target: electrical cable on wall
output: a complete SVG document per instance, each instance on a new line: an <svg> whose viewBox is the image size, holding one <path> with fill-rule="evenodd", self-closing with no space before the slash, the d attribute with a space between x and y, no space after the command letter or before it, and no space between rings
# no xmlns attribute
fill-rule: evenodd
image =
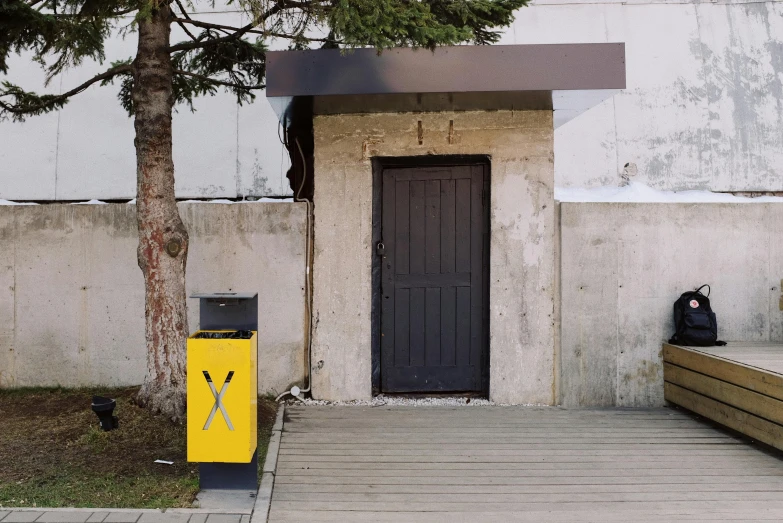
<svg viewBox="0 0 783 523"><path fill-rule="evenodd" d="M306 159L298 139L294 137L294 141L302 160L303 172L301 183L294 197L295 202L303 202L307 203L306 237L305 254L306 258L305 289L305 303L307 330L306 328L307 338L306 342L307 348L307 387L303 389L295 386L277 396L275 401L278 401L286 395L290 395L302 401L301 394L310 392L312 383L312 369L311 365L312 355L312 322L311 299L312 290L311 267L311 251L313 240L311 236L312 232L311 222L313 202L305 198L301 198L301 193L304 187L307 173L307 166ZM287 140L282 143L288 146Z"/></svg>

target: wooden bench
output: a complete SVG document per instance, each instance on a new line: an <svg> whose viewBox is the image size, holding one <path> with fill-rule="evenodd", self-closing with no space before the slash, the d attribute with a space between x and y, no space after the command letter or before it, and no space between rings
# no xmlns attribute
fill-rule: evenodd
<svg viewBox="0 0 783 523"><path fill-rule="evenodd" d="M783 345L766 343L731 343L724 347L683 347L665 343L663 347L664 365L664 392L665 400L783 451Z"/></svg>

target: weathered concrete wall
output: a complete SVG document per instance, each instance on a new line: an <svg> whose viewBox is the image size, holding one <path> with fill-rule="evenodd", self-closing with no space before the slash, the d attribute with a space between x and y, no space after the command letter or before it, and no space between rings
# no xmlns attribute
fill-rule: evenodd
<svg viewBox="0 0 783 523"><path fill-rule="evenodd" d="M30 118L24 123L0 122L0 198L12 200L75 200L136 198L136 167L133 123L117 100L119 83L110 86L94 86L75 97L60 111ZM289 162L278 137L278 120L271 106L260 96L255 103L238 106L234 95L219 90L216 96L201 97L194 102L195 113L185 105L178 106L173 118L173 152L176 171L176 191L179 198L217 198L292 194L285 175ZM119 34L105 42L106 61L102 64L87 60L80 66L54 78L49 86L44 86L44 73L28 56L11 56L8 80L31 90L56 94L69 89L106 70L112 61L126 59L135 55L137 43L136 33L123 38ZM247 23L246 16L239 12L237 6L219 0L213 7L207 2L194 2L198 19L212 23L241 26ZM190 39L177 24L172 24L172 43ZM272 42L271 48L286 49L288 42Z"/></svg>
<svg viewBox="0 0 783 523"><path fill-rule="evenodd" d="M627 89L555 130L556 186L571 187L616 185L627 163L633 180L664 190L705 189L720 191L783 191L783 2L775 0L536 0L534 7L520 9L512 29L504 34L501 44L626 42Z"/></svg>
<svg viewBox="0 0 783 523"><path fill-rule="evenodd" d="M659 406L663 404L661 343L673 334L672 304L681 293L705 283L712 285L711 304L717 315L720 338L729 341L783 341L783 314L779 306L783 273L783 244L778 240L783 226L783 204L659 204L561 203L562 260L561 277L562 300L561 401L564 406Z"/></svg>
<svg viewBox="0 0 783 523"><path fill-rule="evenodd" d="M315 211L313 396L328 399L368 399L371 395L371 359L372 157L463 154L485 154L491 156L490 337L490 397L497 402L553 404L554 290L554 229L552 116L550 112L483 112L317 116L315 120ZM423 144L418 143L418 121L422 122ZM453 139L449 141L449 126L453 120Z"/></svg>
<svg viewBox="0 0 783 523"><path fill-rule="evenodd" d="M626 42L628 88L555 130L555 176L557 187L616 185L627 162L636 174L633 179L659 189L698 189L783 192L783 4L776 0L536 0L518 12L513 26L503 34L501 44ZM135 194L135 167L131 123L116 101L117 85L90 88L57 113L32 118L23 124L0 122L0 198L30 200L50 199L133 198ZM237 107L231 94L197 99L195 114L182 106L174 118L174 149L178 194L182 197L233 197L238 195L291 194L284 176L288 161L277 136L277 119L268 103L260 97L254 104ZM39 67L12 55L9 80L45 92ZM90 62L53 80L49 92L70 88L105 68ZM199 14L202 20L217 23L241 23L236 8L218 1L213 9L201 2L197 9L216 12ZM116 37L107 42L107 63L134 55L133 36L125 40ZM173 41L188 39L175 24ZM271 41L272 48L285 48L289 43Z"/></svg>
<svg viewBox="0 0 783 523"><path fill-rule="evenodd" d="M137 234L134 204L88 205L0 206L0 387L59 385L67 386L140 384L145 373L144 298L142 274L136 263ZM188 293L236 290L259 292L259 391L280 392L294 382L300 382L303 376L305 327L304 308L305 227L306 211L304 204L284 203L227 204L180 204L180 210L192 240L187 269ZM198 328L198 308L195 300L189 300L189 325L192 332Z"/></svg>

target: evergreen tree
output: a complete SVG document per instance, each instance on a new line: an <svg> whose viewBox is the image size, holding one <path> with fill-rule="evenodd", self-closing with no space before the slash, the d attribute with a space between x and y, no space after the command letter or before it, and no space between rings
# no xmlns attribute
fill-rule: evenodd
<svg viewBox="0 0 783 523"><path fill-rule="evenodd" d="M137 174L138 261L145 283L147 374L138 398L140 403L177 421L185 414L185 351L188 328L186 313L185 276L189 239L176 207L172 145L172 108L177 103L192 104L195 97L223 89L234 94L240 104L251 101L264 86L266 42L284 38L293 50L314 47L376 47L411 46L428 48L465 42L488 45L500 39L496 29L510 25L515 10L527 4L528 0L224 0L249 14L247 25L233 27L194 19L199 0L0 0L0 71L7 77L0 84L0 119L21 120L62 108L72 97L94 85L119 84L119 102L134 119ZM104 72L58 95L29 92L7 80L9 72L8 56L13 52L26 53L45 70L47 82L68 68L77 67L86 59L104 63L104 42L121 31L137 33L138 44L135 58L112 63ZM171 24L177 24L188 37L186 41L171 43ZM215 0L200 0L212 6Z"/></svg>

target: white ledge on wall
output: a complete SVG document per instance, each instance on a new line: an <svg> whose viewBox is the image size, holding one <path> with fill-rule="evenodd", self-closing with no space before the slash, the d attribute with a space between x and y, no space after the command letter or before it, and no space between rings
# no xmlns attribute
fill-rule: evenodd
<svg viewBox="0 0 783 523"><path fill-rule="evenodd" d="M555 187L555 200L562 202L603 202L626 203L783 203L783 197L767 196L751 197L734 195L729 193L712 192L707 190L669 191L658 190L641 183L631 182L627 185L622 187L608 186L593 188L571 188Z"/></svg>

